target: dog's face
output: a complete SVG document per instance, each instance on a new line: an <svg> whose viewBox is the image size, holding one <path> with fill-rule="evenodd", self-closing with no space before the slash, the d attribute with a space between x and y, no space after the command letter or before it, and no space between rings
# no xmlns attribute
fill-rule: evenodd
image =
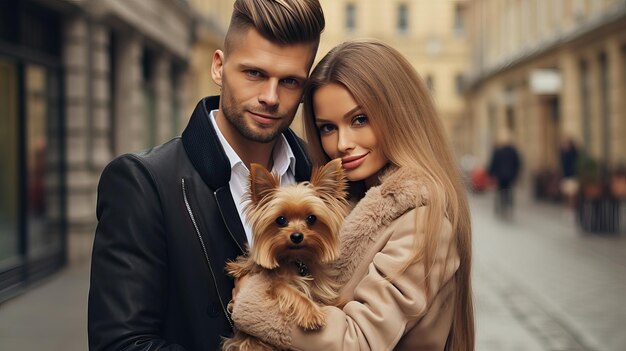
<svg viewBox="0 0 626 351"><path fill-rule="evenodd" d="M346 179L338 159L314 171L310 182L280 188L278 178L261 166L255 164L251 165L249 194L250 202L246 210L248 220L251 224L253 233L253 243L250 254L253 260L262 267L272 269L279 265L279 260L292 258L297 259L311 259L323 262L333 261L338 254L339 247L338 236L347 207L346 196Z"/></svg>

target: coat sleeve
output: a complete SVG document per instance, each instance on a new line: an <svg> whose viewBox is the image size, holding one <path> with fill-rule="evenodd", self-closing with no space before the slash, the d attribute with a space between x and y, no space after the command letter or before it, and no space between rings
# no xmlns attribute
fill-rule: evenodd
<svg viewBox="0 0 626 351"><path fill-rule="evenodd" d="M426 314L430 305L430 301L444 284L451 279L458 267L459 261L456 248L449 245L452 235L449 223L444 224L434 266L431 272L429 288L425 285L424 267L421 262L415 263L400 275L396 273L397 267L411 257L413 241L421 230L415 228L415 215L405 216L401 218L402 223L397 223L389 240L369 265L367 272L355 288L353 300L344 305L342 309L330 306L324 307L327 317L327 326L317 331L304 331L287 323L272 304L267 302L267 297L259 295L258 286L263 286L264 282L246 283L236 298L233 316L236 326L246 332L259 337L280 347L298 350L391 350L399 341L408 328ZM419 216L424 215L418 209L410 212ZM426 289L430 289L430 294L426 294Z"/></svg>
<svg viewBox="0 0 626 351"><path fill-rule="evenodd" d="M170 344L161 336L162 318L166 314L167 272L167 256L162 214L156 186L148 170L135 155L125 155L114 160L105 168L100 179L96 212L98 220L93 249L88 307L88 328L89 348L94 351L117 350L184 350L182 346Z"/></svg>

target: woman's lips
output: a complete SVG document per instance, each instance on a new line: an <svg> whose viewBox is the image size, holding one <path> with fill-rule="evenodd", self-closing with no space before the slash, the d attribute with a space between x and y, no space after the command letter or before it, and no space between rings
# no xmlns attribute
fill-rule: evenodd
<svg viewBox="0 0 626 351"><path fill-rule="evenodd" d="M362 154L364 155L351 156L342 158L342 167L346 170L350 170L356 168L362 164L365 160L368 154Z"/></svg>

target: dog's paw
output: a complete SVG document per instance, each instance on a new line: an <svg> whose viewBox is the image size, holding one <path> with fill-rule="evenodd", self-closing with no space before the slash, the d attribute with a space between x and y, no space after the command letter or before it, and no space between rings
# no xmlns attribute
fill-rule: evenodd
<svg viewBox="0 0 626 351"><path fill-rule="evenodd" d="M237 261L233 261L227 262L225 268L227 273L231 276L235 278L239 278L250 273L252 265L246 260L239 258Z"/></svg>
<svg viewBox="0 0 626 351"><path fill-rule="evenodd" d="M306 330L316 330L322 328L326 325L326 316L323 310L316 305L312 305L312 306L302 313L296 316L296 324L302 328Z"/></svg>

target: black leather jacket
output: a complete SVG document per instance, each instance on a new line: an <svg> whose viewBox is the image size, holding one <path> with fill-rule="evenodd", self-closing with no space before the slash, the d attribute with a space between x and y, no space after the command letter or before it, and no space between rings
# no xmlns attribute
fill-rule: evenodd
<svg viewBox="0 0 626 351"><path fill-rule="evenodd" d="M123 155L112 161L103 171L98 188L97 215L98 221L93 250L88 312L89 346L91 350L218 350L221 336L232 334L232 326L225 309L231 297L233 282L224 272L225 262L233 259L244 251L246 236L229 189L230 165L209 119L209 111L218 108L218 97L209 97L200 101L181 137L141 153ZM311 168L302 141L289 130L284 133L296 157L296 181L309 179Z"/></svg>

